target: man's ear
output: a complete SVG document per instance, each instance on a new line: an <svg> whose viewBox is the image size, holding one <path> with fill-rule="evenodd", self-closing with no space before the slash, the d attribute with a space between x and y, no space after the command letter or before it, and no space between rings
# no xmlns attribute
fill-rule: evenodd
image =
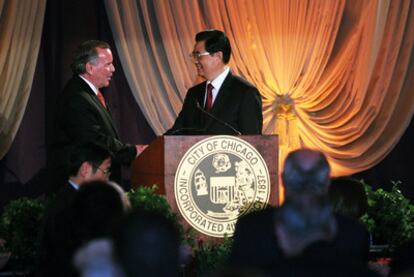
<svg viewBox="0 0 414 277"><path fill-rule="evenodd" d="M92 74L93 70L93 65L89 62L88 61L85 65L85 69L86 73L91 74Z"/></svg>
<svg viewBox="0 0 414 277"><path fill-rule="evenodd" d="M79 169L79 171L78 171L80 176L84 178L85 177L89 177L92 172L92 165L88 162L86 161L82 163Z"/></svg>
<svg viewBox="0 0 414 277"><path fill-rule="evenodd" d="M219 52L215 52L213 55L220 59L222 62L223 60L223 55L222 51L217 51Z"/></svg>

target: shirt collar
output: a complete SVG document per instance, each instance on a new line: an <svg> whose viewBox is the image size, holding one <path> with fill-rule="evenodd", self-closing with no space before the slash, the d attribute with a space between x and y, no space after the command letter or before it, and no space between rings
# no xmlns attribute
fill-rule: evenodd
<svg viewBox="0 0 414 277"><path fill-rule="evenodd" d="M84 80L89 86L96 95L98 94L98 88L97 88L88 80L82 76L81 75L77 75Z"/></svg>
<svg viewBox="0 0 414 277"><path fill-rule="evenodd" d="M230 68L226 66L223 72L219 75L213 80L211 82L209 81L207 82L207 86L210 83L213 85L214 89L218 92L220 89L225 79L229 73L230 72Z"/></svg>
<svg viewBox="0 0 414 277"><path fill-rule="evenodd" d="M69 183L76 191L79 190L79 185L75 183L71 180L69 179L68 181Z"/></svg>

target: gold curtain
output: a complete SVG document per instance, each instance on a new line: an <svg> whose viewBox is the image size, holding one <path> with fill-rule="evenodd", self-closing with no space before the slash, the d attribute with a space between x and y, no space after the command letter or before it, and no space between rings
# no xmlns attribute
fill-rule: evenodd
<svg viewBox="0 0 414 277"><path fill-rule="evenodd" d="M288 152L299 147L305 147L319 149L327 154L334 176L349 175L369 168L380 162L399 140L409 123L414 110L413 74L412 61L414 17L412 1L404 0L253 0L230 0L188 1L182 0L126 1L106 0L106 7L124 70L131 76L128 81L140 107L157 134L162 134L173 122L179 110L187 88L196 82L195 70L186 55L191 51L195 32L208 28L216 28L225 31L231 40L233 51L231 66L234 71L254 83L259 89L263 97L264 121L264 134L279 134L280 165ZM139 64L144 58L145 66Z"/></svg>
<svg viewBox="0 0 414 277"><path fill-rule="evenodd" d="M41 38L44 15L47 0L26 1L4 0L0 0L0 97L0 160L6 154L10 147L20 125L24 113L31 89Z"/></svg>

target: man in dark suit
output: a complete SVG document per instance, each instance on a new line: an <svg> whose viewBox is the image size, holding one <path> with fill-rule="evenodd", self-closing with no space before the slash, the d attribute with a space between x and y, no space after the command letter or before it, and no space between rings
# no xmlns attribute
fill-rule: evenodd
<svg viewBox="0 0 414 277"><path fill-rule="evenodd" d="M95 181L107 181L111 173L111 156L107 150L93 144L76 145L70 154L69 163L69 177L54 198L46 212L43 228L40 238L39 265L37 271L37 276L70 276L71 267L70 266L72 247L71 242L71 235L69 231L71 227L72 204L79 188L86 182ZM68 274L64 273L66 270Z"/></svg>
<svg viewBox="0 0 414 277"><path fill-rule="evenodd" d="M261 134L262 130L262 106L261 97L258 90L251 84L245 80L232 74L227 65L230 59L231 53L231 46L229 40L222 31L214 30L207 30L198 33L195 38L196 43L193 51L190 55L197 69L198 74L207 80L191 88L188 91L181 111L173 126L166 134L208 134L212 135L225 134L231 135L250 134Z"/></svg>
<svg viewBox="0 0 414 277"><path fill-rule="evenodd" d="M92 40L82 43L76 50L73 57L73 62L71 66L74 76L69 80L64 89L58 112L57 136L58 154L57 161L63 166L67 164L67 160L74 145L79 144L83 144L91 142L108 150L113 158L113 176L116 181L120 181L120 172L121 164L129 164L142 151L144 147L140 145L123 144L121 141L112 118L110 110L102 94L101 89L109 86L110 81L115 70L113 63L113 58L109 45L105 42Z"/></svg>
<svg viewBox="0 0 414 277"><path fill-rule="evenodd" d="M265 210L251 213L239 219L236 225L234 237L234 243L231 255L230 260L233 265L264 269L286 258L280 246L279 238L276 233L276 221L278 208L270 208ZM330 181L330 170L329 165L324 155L319 152L306 149L300 149L289 154L285 162L282 177L285 190L285 200L289 201L301 195L320 195L326 197ZM365 265L368 259L369 241L369 234L363 225L351 218L335 215L337 230L336 234L329 245L330 250L334 253L333 257L338 260L346 261L348 264Z"/></svg>

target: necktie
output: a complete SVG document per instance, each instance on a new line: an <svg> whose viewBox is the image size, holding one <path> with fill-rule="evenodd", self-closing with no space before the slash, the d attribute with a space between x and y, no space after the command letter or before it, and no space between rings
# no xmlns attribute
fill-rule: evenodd
<svg viewBox="0 0 414 277"><path fill-rule="evenodd" d="M207 96L205 106L205 110L208 112L210 112L212 107L212 102L213 98L212 93L213 87L214 89L213 84L212 86L210 82L207 87Z"/></svg>
<svg viewBox="0 0 414 277"><path fill-rule="evenodd" d="M103 106L103 107L107 108L104 97L100 91L98 89L97 96L99 100Z"/></svg>

